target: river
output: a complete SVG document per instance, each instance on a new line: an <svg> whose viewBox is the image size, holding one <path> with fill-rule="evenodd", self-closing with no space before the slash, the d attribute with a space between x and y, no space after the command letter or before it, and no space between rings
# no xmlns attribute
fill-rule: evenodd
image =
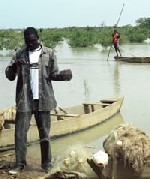
<svg viewBox="0 0 150 179"><path fill-rule="evenodd" d="M60 70L69 68L72 69L73 77L70 82L53 82L53 85L58 106L63 107L67 107L89 101L98 101L103 98L107 98L115 96L124 96L124 101L120 112L118 115L114 116L112 120L102 125L80 133L62 138L52 141L52 148L54 155L60 153L67 148L80 143L81 144L98 148L102 148L102 141L112 129L123 122L126 123L131 123L147 133L150 133L150 124L149 126L150 114L149 104L150 96L150 82L149 78L150 74L150 64L132 64L124 62L118 62L114 61L115 52L112 47L108 61L107 62L108 50L102 50L100 46L97 46L93 48L77 48L73 49L68 46L66 42L64 42L56 47L56 53ZM1 57L0 58L0 109L6 108L15 104L14 100L15 96L15 82L8 81L5 77L5 68L8 64L11 58ZM121 48L123 56L150 56L150 44L142 44L140 45L122 45ZM34 153L36 146L29 149L29 153ZM38 156L40 157L40 152Z"/></svg>

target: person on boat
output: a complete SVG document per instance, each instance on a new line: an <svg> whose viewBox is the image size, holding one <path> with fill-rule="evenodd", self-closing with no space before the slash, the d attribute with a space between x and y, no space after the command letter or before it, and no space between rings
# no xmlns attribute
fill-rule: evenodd
<svg viewBox="0 0 150 179"><path fill-rule="evenodd" d="M118 51L121 57L120 45L119 44L120 35L115 28L113 35L112 33L113 41L113 43L115 51L116 51L117 57L119 56L118 53Z"/></svg>
<svg viewBox="0 0 150 179"><path fill-rule="evenodd" d="M27 144L27 132L30 125L30 120L33 113L34 115L39 133L41 153L41 166L43 171L47 173L52 167L51 160L51 149L49 133L50 132L51 120L50 111L56 107L56 102L52 85L50 80L59 81L70 81L72 78L72 71L69 69L59 71L56 58L52 49L45 47L39 43L39 36L37 30L33 27L29 27L24 30L24 39L26 47L17 51L6 69L6 76L10 81L14 81L17 74L18 77L16 89L16 107L15 130L15 149L16 165L13 169L8 172L11 174L16 174L24 169L27 164L26 162Z"/></svg>

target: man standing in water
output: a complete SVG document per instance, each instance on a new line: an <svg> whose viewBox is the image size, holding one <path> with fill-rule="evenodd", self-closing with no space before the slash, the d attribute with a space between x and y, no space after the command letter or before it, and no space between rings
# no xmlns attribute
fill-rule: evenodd
<svg viewBox="0 0 150 179"><path fill-rule="evenodd" d="M116 52L118 58L118 51L121 57L120 47L119 42L120 34L116 31L118 30L114 30L114 33L112 34L113 40L114 48Z"/></svg>
<svg viewBox="0 0 150 179"><path fill-rule="evenodd" d="M51 120L50 111L56 107L56 103L55 99L52 85L50 80L59 81L69 81L72 77L72 73L70 69L59 71L56 58L52 50L48 48L41 45L38 41L39 38L37 30L33 27L29 27L24 30L24 38L26 47L16 52L10 63L6 69L6 77L11 81L15 80L16 74L18 77L16 89L16 107L15 132L15 148L16 164L15 168L9 171L10 174L16 174L24 169L27 164L26 162L27 144L27 134L30 124L30 120L33 113L34 115L39 133L41 152L41 166L43 171L47 173L52 166L51 161L51 149L49 133L50 132Z"/></svg>

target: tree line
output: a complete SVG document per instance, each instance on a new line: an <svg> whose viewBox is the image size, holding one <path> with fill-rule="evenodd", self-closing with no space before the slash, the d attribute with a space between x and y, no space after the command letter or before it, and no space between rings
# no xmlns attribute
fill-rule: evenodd
<svg viewBox="0 0 150 179"><path fill-rule="evenodd" d="M97 27L76 27L54 28L43 28L38 29L41 43L46 46L51 48L55 48L55 47L61 40L62 42L64 38L68 40L69 45L73 48L80 47L91 47L97 44L101 44L103 48L106 48L112 44L112 34L114 30L116 27L110 27L102 25L103 26ZM148 38L150 38L150 18L141 18L137 20L136 21L136 26L127 25L121 27L117 27L117 29L121 36L120 41L121 44L130 43L142 43ZM4 48L8 50L14 50L23 47L24 45L23 33L24 29L1 29L0 32L0 51Z"/></svg>

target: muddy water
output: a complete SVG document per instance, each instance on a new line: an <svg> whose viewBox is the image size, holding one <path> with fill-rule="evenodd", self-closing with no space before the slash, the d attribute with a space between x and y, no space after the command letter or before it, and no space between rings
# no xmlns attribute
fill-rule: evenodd
<svg viewBox="0 0 150 179"><path fill-rule="evenodd" d="M80 133L52 141L52 149L53 155L58 155L67 150L70 146L74 146L79 144L91 147L95 150L102 148L102 141L113 128L123 122L128 123L132 123L145 132L150 133L150 127L149 123L150 115L149 103L150 97L150 82L149 78L150 74L150 64L131 64L123 62L116 62L113 57L115 56L113 47L107 62L108 50L103 51L99 45L94 48L73 49L69 48L67 44L63 43L56 48L56 53L60 70L67 68L71 68L73 72L73 79L69 82L53 82L56 99L59 107L67 107L89 101L99 101L100 99L115 96L124 96L124 102L120 114L114 116L112 120L102 125ZM10 82L5 79L4 71L11 58L0 58L0 109L10 106L15 104L14 100L15 96L15 82ZM150 56L150 45L122 45L122 54L129 56ZM28 156L32 156L36 152L36 156L35 160L40 160L40 154L39 145L34 145L28 148Z"/></svg>

